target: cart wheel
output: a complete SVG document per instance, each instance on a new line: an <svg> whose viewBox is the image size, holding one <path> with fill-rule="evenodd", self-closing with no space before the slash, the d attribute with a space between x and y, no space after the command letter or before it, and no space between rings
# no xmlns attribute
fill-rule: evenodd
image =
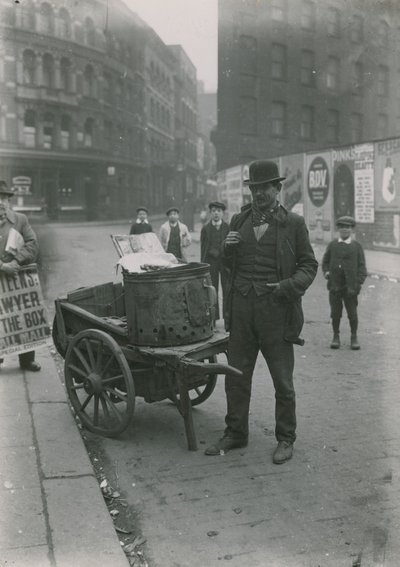
<svg viewBox="0 0 400 567"><path fill-rule="evenodd" d="M58 333L57 321L57 317L55 315L53 322L52 332L52 336L53 342L57 351L63 359L64 357L65 359L66 351L67 349L62 346L59 340Z"/></svg>
<svg viewBox="0 0 400 567"><path fill-rule="evenodd" d="M135 390L132 375L128 364L121 349L114 339L102 330L90 329L79 332L70 342L65 356L65 384L72 405L83 426L95 433L110 437L116 436L127 428L133 416L135 404Z"/></svg>
<svg viewBox="0 0 400 567"><path fill-rule="evenodd" d="M218 376L216 375L208 375L203 378L208 381L207 383L196 387L190 390L189 393L190 398L192 407L196 406L202 403L210 397L213 392L215 388ZM212 356L205 359L204 358L202 362L206 360L212 363L217 361L216 356ZM179 401L179 394L175 395ZM174 401L173 397L168 398L172 401Z"/></svg>

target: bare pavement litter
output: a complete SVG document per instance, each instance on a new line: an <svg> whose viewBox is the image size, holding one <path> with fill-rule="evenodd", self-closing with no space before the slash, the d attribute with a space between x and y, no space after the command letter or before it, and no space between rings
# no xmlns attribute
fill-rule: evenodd
<svg viewBox="0 0 400 567"><path fill-rule="evenodd" d="M201 443L198 453L187 452L180 419L166 408L162 422L153 419L157 410L152 406L138 411L138 431L129 431L117 440L103 440L109 458L119 450L130 451L126 473L119 472L121 484L125 473L136 487L127 497L131 505L143 511L141 526L149 544L146 556L151 567L201 567L227 564L233 567L378 567L395 567L400 564L400 388L398 380L399 355L398 342L399 322L397 316L383 332L378 320L362 347L363 367L374 367L374 350L367 347L377 342L385 351L380 375L362 375L351 351L340 351L341 363L347 363L345 375L336 367L336 380L345 380L342 392L331 387L332 403L324 409L311 394L326 366L335 364L326 345L327 336L314 335L314 344L296 352L296 378L302 385L298 396L301 433L292 461L280 467L271 465L270 457L275 443L270 419L266 425L263 404L272 404L270 389L255 400L251 420L255 432L248 448L215 458L204 457L201 449L222 430L222 416L214 398L223 396L222 380L206 407L198 409L195 421ZM45 348L36 353L43 370L39 373L26 373L18 369L16 357L7 357L0 371L0 567L124 566L129 565L99 486L99 482L72 414L50 350ZM368 268L375 278L384 277L385 294L389 301L398 296L396 281L400 280L399 256L389 254L369 255L367 250ZM306 362L319 354L319 361L310 377ZM151 448L153 442L162 449L163 463ZM337 491L337 474L341 476L342 491ZM397 337L380 344L382 335ZM119 485L110 467L110 482ZM181 426L180 437L172 432ZM371 276L365 285L375 285ZM384 256L392 260L382 264Z"/></svg>

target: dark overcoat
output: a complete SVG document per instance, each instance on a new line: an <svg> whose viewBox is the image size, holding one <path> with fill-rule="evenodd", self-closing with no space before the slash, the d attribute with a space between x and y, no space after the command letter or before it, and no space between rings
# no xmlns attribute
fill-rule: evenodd
<svg viewBox="0 0 400 567"><path fill-rule="evenodd" d="M207 262L208 255L210 250L211 234L212 226L211 221L202 227L200 238L201 250L201 262ZM225 239L229 231L229 225L223 220L220 228L222 239L223 240Z"/></svg>

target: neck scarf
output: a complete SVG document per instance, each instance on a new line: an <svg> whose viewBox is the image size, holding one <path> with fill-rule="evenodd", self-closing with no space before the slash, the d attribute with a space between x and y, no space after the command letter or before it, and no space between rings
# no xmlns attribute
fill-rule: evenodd
<svg viewBox="0 0 400 567"><path fill-rule="evenodd" d="M279 203L276 204L274 208L267 211L261 211L256 207L254 203L252 205L252 225L256 227L264 224L270 224L274 218L279 209Z"/></svg>

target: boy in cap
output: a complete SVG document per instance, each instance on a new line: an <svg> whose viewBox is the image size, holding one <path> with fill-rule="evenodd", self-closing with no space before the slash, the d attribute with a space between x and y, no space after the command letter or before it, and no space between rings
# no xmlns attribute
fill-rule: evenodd
<svg viewBox="0 0 400 567"><path fill-rule="evenodd" d="M226 208L224 204L215 200L209 204L211 218L209 222L203 226L200 237L201 253L201 261L210 264L210 273L212 284L216 290L218 298L219 282L220 276L223 298L226 290L227 278L226 268L222 262L222 245L229 231L229 225L223 219L223 213ZM216 320L220 319L219 305L217 300L216 313Z"/></svg>
<svg viewBox="0 0 400 567"><path fill-rule="evenodd" d="M185 261L187 261L184 250L186 248L191 244L191 237L187 226L183 223L179 221L179 209L176 207L171 207L165 212L169 220L163 224L160 229L160 240L163 247L166 252L174 254L176 258Z"/></svg>
<svg viewBox="0 0 400 567"><path fill-rule="evenodd" d="M148 220L148 209L145 207L140 207L136 209L137 217L136 221L132 225L130 231L130 235L134 235L146 233L153 232L152 227Z"/></svg>
<svg viewBox="0 0 400 567"><path fill-rule="evenodd" d="M14 194L13 190L9 189L5 181L0 180L0 271L12 276L18 272L20 266L35 262L39 252L38 244L36 236L30 225L26 216L20 213L14 212L11 208L10 201ZM30 351L19 354L19 364L22 369L32 371L39 371L41 367L35 360L35 351ZM23 242L22 246L17 250L13 251L6 250L9 234L12 230L16 231L22 238ZM0 364L4 361L0 358Z"/></svg>
<svg viewBox="0 0 400 567"><path fill-rule="evenodd" d="M360 346L357 339L358 319L357 309L358 301L358 295L367 276L365 257L362 245L352 238L352 231L355 226L355 219L350 216L342 216L337 220L336 225L340 236L328 244L327 248L322 261L322 269L324 276L327 280L333 332L333 337L330 347L335 350L340 348L339 328L344 304L349 321L351 333L351 341L350 345L352 350L359 350Z"/></svg>

